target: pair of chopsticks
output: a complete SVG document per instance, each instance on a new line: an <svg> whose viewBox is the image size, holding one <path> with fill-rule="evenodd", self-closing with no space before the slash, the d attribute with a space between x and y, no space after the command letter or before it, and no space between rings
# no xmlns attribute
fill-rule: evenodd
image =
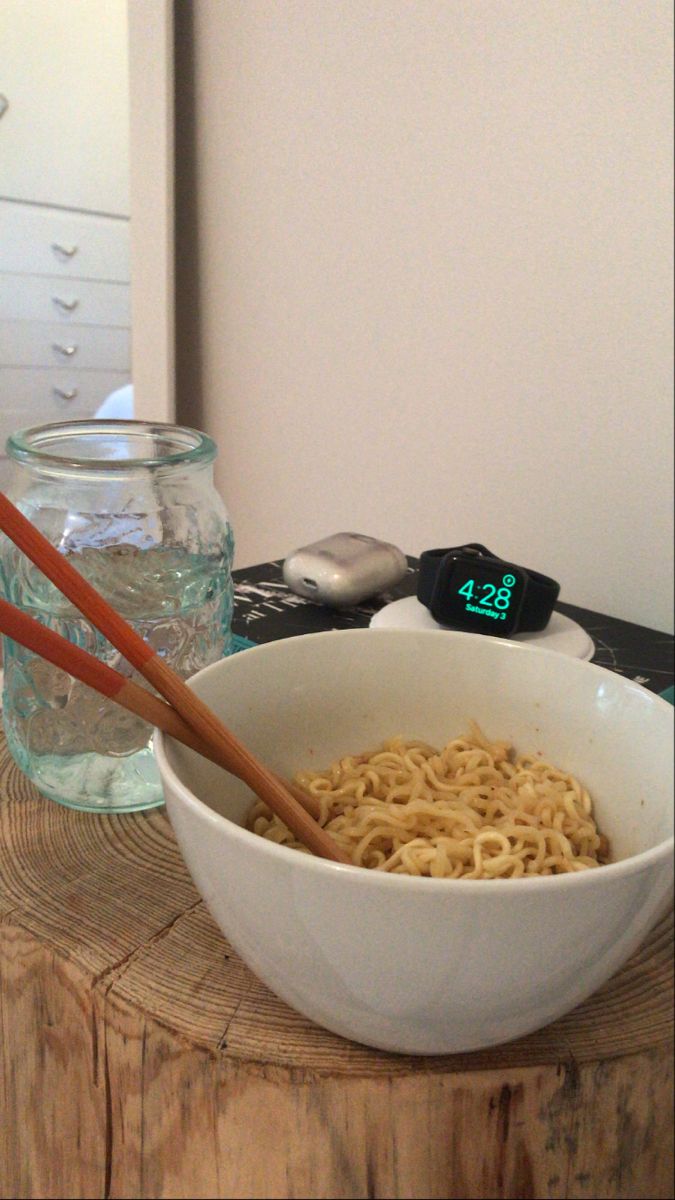
<svg viewBox="0 0 675 1200"><path fill-rule="evenodd" d="M319 814L313 796L273 775L220 721L214 712L206 705L19 510L0 491L0 529L143 676L161 694L163 700L52 631L6 601L0 599L0 631L115 702L205 756L245 782L307 848L319 856L350 865L350 860L314 818Z"/></svg>

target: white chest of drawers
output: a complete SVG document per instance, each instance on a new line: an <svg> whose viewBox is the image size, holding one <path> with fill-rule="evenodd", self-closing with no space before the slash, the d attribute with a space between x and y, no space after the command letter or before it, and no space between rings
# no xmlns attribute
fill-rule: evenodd
<svg viewBox="0 0 675 1200"><path fill-rule="evenodd" d="M130 381L130 266L128 218L104 216L0 199L0 489L7 483L9 465L5 458L5 442L10 433L23 426L92 416L109 393Z"/></svg>

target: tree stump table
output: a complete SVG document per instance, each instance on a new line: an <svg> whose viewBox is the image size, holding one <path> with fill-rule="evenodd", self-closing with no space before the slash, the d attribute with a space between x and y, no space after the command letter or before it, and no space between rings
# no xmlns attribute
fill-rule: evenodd
<svg viewBox="0 0 675 1200"><path fill-rule="evenodd" d="M3 743L0 749L0 1195L4 1197L421 1197L672 1197L672 994L671 923L664 920L621 973L575 1012L529 1037L485 1052L417 1059L378 1052L331 1035L284 1006L249 972L224 940L191 883L163 809L117 817L74 813L40 797L12 762Z"/></svg>

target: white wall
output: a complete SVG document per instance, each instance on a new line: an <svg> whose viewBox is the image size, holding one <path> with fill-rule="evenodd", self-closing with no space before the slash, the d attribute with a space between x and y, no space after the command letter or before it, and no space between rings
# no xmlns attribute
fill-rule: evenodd
<svg viewBox="0 0 675 1200"><path fill-rule="evenodd" d="M174 182L174 29L172 0L127 0L129 45L129 115L131 226L132 375L134 384L134 413L137 419L172 422L175 418Z"/></svg>
<svg viewBox="0 0 675 1200"><path fill-rule="evenodd" d="M0 126L0 194L9 199L129 217L128 77L127 22L126 0L0 0L0 43L1 51L0 88L10 104Z"/></svg>
<svg viewBox="0 0 675 1200"><path fill-rule="evenodd" d="M393 541L407 551L480 539L503 555L562 579L562 599L663 629L672 628L671 191L670 3L660 0L250 0L198 0L179 7L178 99L179 143L179 259L183 258L178 317L179 415L196 418L220 443L218 480L234 519L238 566L278 556L329 532L351 528Z"/></svg>

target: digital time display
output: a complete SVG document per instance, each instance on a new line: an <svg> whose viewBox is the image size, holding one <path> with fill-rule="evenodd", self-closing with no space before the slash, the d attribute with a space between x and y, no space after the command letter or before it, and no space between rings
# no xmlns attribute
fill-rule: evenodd
<svg viewBox="0 0 675 1200"><path fill-rule="evenodd" d="M495 636L508 636L516 626L525 588L525 579L522 571L505 564L485 563L477 556L469 561L453 561L448 564L448 570L441 569L431 611L437 621L449 625L458 625L464 629L472 629Z"/></svg>

